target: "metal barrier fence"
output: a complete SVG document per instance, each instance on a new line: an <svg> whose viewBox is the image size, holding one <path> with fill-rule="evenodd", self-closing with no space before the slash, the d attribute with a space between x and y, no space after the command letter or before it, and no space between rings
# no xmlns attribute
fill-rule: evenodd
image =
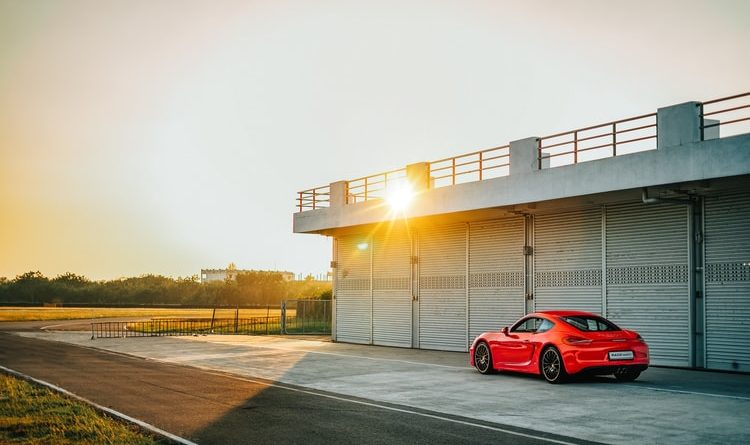
<svg viewBox="0 0 750 445"><path fill-rule="evenodd" d="M332 325L332 300L287 300L282 302L281 312L284 323L281 331L285 334L330 334ZM295 317L285 316L287 311L295 311Z"/></svg>
<svg viewBox="0 0 750 445"><path fill-rule="evenodd" d="M288 300L281 303L281 316L271 317L235 318L222 318L218 319L206 318L181 319L175 318L153 319L145 321L101 322L91 323L91 338L116 338L172 336L186 336L206 334L227 335L307 334L331 334L332 302L328 300ZM292 312L296 315L285 315Z"/></svg>
<svg viewBox="0 0 750 445"><path fill-rule="evenodd" d="M114 322L99 322L91 324L92 339L102 338L145 337L168 336L187 336L205 334L246 335L279 334L283 332L281 317L255 317L253 318L195 319L154 319L146 321Z"/></svg>

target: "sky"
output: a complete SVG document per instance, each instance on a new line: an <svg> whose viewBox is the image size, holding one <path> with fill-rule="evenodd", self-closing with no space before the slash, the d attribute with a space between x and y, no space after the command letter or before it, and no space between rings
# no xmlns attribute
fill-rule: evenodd
<svg viewBox="0 0 750 445"><path fill-rule="evenodd" d="M503 144L530 136L540 136L654 111L659 107L692 100L707 100L750 91L750 1L391 1L85 0L0 0L0 278L37 270L50 277L70 271L98 280L153 273L176 277L198 274L201 268L221 268L233 261L240 269L273 269L316 274L327 271L331 250L330 238L291 233L296 191Z"/></svg>

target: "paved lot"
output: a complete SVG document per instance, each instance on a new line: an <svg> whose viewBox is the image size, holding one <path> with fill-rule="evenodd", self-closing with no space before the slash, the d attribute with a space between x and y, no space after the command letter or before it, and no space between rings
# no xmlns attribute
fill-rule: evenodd
<svg viewBox="0 0 750 445"><path fill-rule="evenodd" d="M245 379L183 366L140 359L135 357L55 342L0 333L0 364L64 388L99 404L116 410L203 445L282 443L328 444L335 443L380 443L463 444L490 443L532 445L556 443L561 444L576 444L582 441L553 435L548 435L420 410L411 410L391 404L385 405L289 385L281 385L255 378Z"/></svg>
<svg viewBox="0 0 750 445"><path fill-rule="evenodd" d="M550 385L538 378L508 374L481 376L466 365L467 354L364 346L271 337L222 336L91 340L86 334L67 332L28 332L23 335L59 340L116 351L163 362L184 364L241 375L261 378L328 392L534 430L587 440L611 443L672 443L679 444L730 443L742 444L750 443L749 415L750 409L750 376L743 375L656 368L649 369L635 383L621 384L610 378L593 378L562 385Z"/></svg>

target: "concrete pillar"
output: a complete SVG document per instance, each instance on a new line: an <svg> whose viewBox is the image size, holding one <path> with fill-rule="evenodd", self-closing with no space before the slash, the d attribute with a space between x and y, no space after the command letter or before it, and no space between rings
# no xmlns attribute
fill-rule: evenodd
<svg viewBox="0 0 750 445"><path fill-rule="evenodd" d="M701 141L701 129L700 102L687 102L685 103L657 109L657 148L662 148L681 145Z"/></svg>
<svg viewBox="0 0 750 445"><path fill-rule="evenodd" d="M538 137L531 137L519 140L510 142L510 160L509 173L511 176L519 174L523 174L534 171L539 170L538 155Z"/></svg>
<svg viewBox="0 0 750 445"><path fill-rule="evenodd" d="M418 163L410 164L406 166L406 172L407 178L416 194L427 190L431 187L430 174L430 164L427 162L420 162Z"/></svg>
<svg viewBox="0 0 750 445"><path fill-rule="evenodd" d="M703 134L703 140L717 139L720 138L720 126L716 125L708 128L704 128ZM703 123L704 127L707 125L718 124L720 121L716 119L710 119L704 118Z"/></svg>
<svg viewBox="0 0 750 445"><path fill-rule="evenodd" d="M348 181L338 181L336 182L330 183L330 197L329 207L340 207L346 205L348 201L347 199L348 191Z"/></svg>

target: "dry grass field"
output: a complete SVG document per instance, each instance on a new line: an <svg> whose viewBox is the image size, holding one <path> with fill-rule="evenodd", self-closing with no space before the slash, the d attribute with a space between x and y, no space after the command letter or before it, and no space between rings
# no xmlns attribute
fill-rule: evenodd
<svg viewBox="0 0 750 445"><path fill-rule="evenodd" d="M137 317L145 319L158 318L212 318L212 309L147 308L89 308L55 307L0 307L0 321L31 321L85 319L94 318L114 318ZM271 308L268 312L264 307L256 309L239 309L239 318L264 317L268 315L272 317L280 317L280 309ZM235 314L235 309L216 309L216 318L233 318ZM287 311L287 315L294 315L294 311Z"/></svg>

